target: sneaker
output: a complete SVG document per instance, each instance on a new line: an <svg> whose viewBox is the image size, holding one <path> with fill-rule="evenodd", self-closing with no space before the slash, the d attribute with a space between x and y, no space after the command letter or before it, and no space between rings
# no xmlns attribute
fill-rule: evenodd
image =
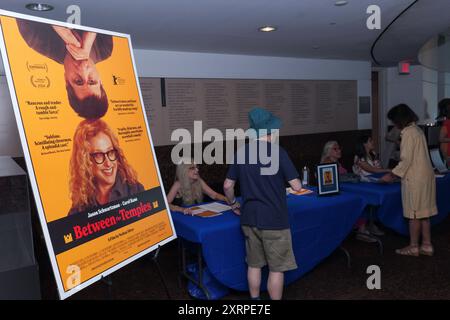
<svg viewBox="0 0 450 320"><path fill-rule="evenodd" d="M381 236L385 234L383 231L378 228L375 224L372 224L368 226L368 229L370 233L376 236Z"/></svg>
<svg viewBox="0 0 450 320"><path fill-rule="evenodd" d="M369 231L365 230L366 231L358 231L356 237L356 239L362 241L370 243L374 243L378 241L372 236L371 235Z"/></svg>

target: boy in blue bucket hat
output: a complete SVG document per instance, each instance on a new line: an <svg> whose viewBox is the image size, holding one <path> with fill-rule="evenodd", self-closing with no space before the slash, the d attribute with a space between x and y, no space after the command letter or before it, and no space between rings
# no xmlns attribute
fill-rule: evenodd
<svg viewBox="0 0 450 320"><path fill-rule="evenodd" d="M282 124L280 119L263 108L255 107L248 114L250 129L256 138L238 150L234 163L230 165L224 185L225 194L232 205L233 211L241 217L241 225L245 238L246 249L247 273L250 295L252 299L260 299L261 268L268 265L269 273L267 287L271 299L278 300L282 298L284 282L284 272L298 268L293 252L286 198L285 184L287 180L294 191L301 191L301 183L298 178L299 174L285 150L273 141ZM277 170L269 173L263 171L269 166L261 154L261 150L267 151L270 161L278 161ZM234 189L236 181L239 181L242 199L242 206L235 200ZM236 163L238 159L245 159L244 163ZM251 152L258 152L257 156L249 154Z"/></svg>

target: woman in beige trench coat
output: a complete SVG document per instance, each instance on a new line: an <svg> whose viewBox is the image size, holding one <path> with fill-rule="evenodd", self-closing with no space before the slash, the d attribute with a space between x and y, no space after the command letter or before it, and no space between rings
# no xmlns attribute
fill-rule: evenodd
<svg viewBox="0 0 450 320"><path fill-rule="evenodd" d="M416 124L418 117L406 104L401 104L394 107L388 112L387 116L401 131L400 160L399 164L392 170L392 174L385 175L382 179L387 182L392 181L394 175L399 176L401 180L403 213L405 218L409 219L410 242L409 246L396 250L396 253L401 255L416 256L420 254L432 256L434 251L431 241L430 222L430 217L437 214L436 197L436 186L434 173L428 153L428 148L425 137L422 131ZM422 242L420 248L419 245L420 236L422 236Z"/></svg>

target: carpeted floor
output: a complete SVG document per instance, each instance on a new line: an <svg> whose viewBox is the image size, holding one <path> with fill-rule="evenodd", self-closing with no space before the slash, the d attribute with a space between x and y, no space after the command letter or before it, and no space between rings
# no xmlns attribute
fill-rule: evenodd
<svg viewBox="0 0 450 320"><path fill-rule="evenodd" d="M431 230L436 253L434 257L407 257L395 255L394 250L407 244L408 239L386 230L386 235L382 237L385 252L381 255L376 244L370 244L358 241L351 236L344 241L343 246L350 252L352 259L352 267L348 268L344 254L339 250L336 251L310 272L285 288L284 299L351 299L450 299L450 216L444 222ZM136 299L168 299L155 266L150 258L144 257L111 274L110 278L113 284L111 287L101 281L94 284L69 298L74 300L117 299L123 300ZM172 299L191 299L186 289L186 281L182 280L180 285L178 274L178 252L177 239L161 248L159 260ZM55 282L44 243L38 235L35 241L35 249L40 269L42 299L58 299ZM366 272L369 265L378 265L381 270L381 290L368 290L366 283L369 276ZM232 300L249 298L246 292L232 291L222 299ZM268 297L265 292L262 297Z"/></svg>

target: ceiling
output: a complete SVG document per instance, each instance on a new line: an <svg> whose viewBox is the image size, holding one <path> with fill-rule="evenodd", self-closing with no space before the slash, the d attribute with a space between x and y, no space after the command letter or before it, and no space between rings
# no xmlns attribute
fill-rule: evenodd
<svg viewBox="0 0 450 320"><path fill-rule="evenodd" d="M0 9L8 10L63 21L67 19L66 7L76 3L81 9L81 23L88 26L130 34L134 48L144 49L240 54L271 56L321 58L359 60L371 60L371 47L384 28L402 11L414 0L349 0L346 6L335 6L335 0L227 0L129 0L125 1L111 0L96 1L88 0L40 0L56 7L52 12L34 12L25 8L25 4L33 1L13 0L0 0ZM450 0L420 0L401 17L383 36L374 48L377 59L382 65L392 65L403 59L415 59L419 49L428 39L450 26L448 15L450 8ZM381 9L381 30L369 30L366 26L366 21L369 16L366 12L367 6L377 4ZM268 24L278 26L278 31L270 33L257 32L258 27Z"/></svg>

